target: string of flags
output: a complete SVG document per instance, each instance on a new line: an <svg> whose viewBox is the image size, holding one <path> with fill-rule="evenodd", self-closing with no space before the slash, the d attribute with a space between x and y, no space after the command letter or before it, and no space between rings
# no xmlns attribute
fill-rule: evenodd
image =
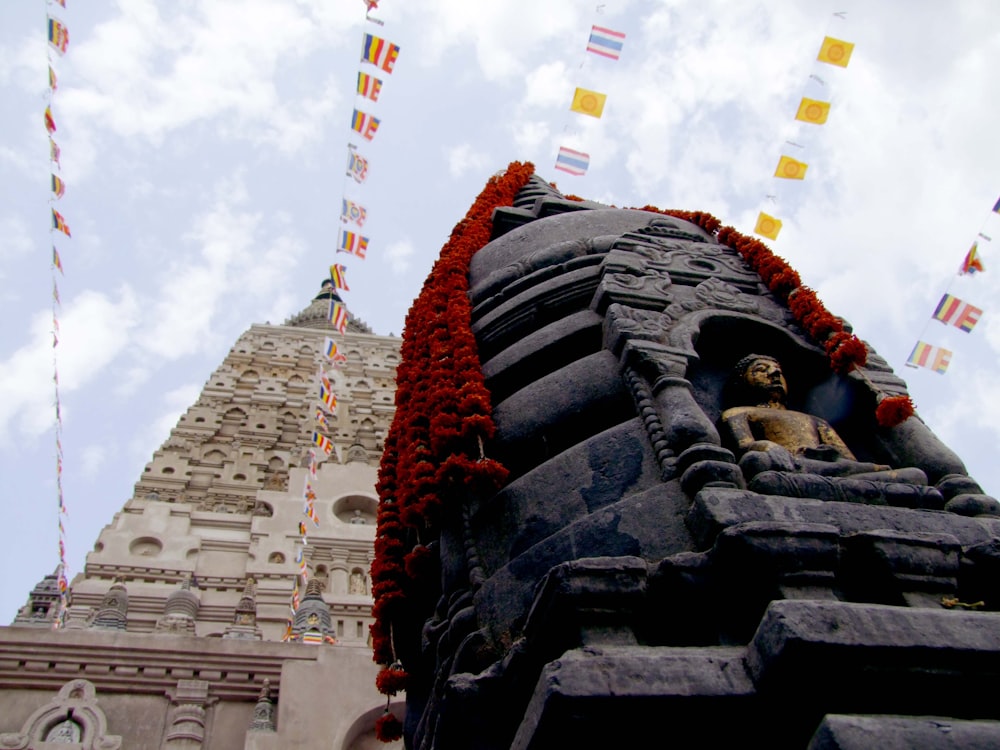
<svg viewBox="0 0 1000 750"><path fill-rule="evenodd" d="M855 46L852 42L825 35L816 58L817 63L843 68L848 66ZM793 120L811 125L821 126L827 123L832 105L830 101L802 95ZM809 166L807 162L786 153L781 153L772 178L783 180L805 180ZM773 241L777 240L783 226L782 220L768 212L760 210L753 230L755 234ZM827 81L817 73L812 73L808 78L807 87L825 89ZM787 148L803 150L806 146L788 139L783 145L783 151ZM775 195L768 195L767 200L775 201ZM839 18L843 19L844 13L835 13Z"/></svg>
<svg viewBox="0 0 1000 750"><path fill-rule="evenodd" d="M58 361L58 351L60 330L59 313L61 304L58 279L64 274L64 266L55 242L55 233L60 233L67 238L71 238L71 230L64 216L55 208L54 203L62 199L66 192L66 184L61 175L60 148L53 137L58 129L52 108L55 93L59 87L54 55L60 57L67 52L70 36L66 23L48 12L46 18L48 46L47 57L47 70L48 82L43 120L49 141L50 175L51 249L53 379L54 395L57 511L58 537L58 556L57 582L59 594L59 609L53 620L53 628L61 627L68 600L68 567L66 561L66 529L64 520L67 515L62 477L64 462L62 443L62 427ZM65 9L67 0L53 0Z"/></svg>
<svg viewBox="0 0 1000 750"><path fill-rule="evenodd" d="M625 33L601 26L593 25L584 51L615 62L620 59L626 37ZM598 91L576 86L570 106L570 111L599 119L602 117L607 99L607 94ZM584 176L590 165L590 154L564 145L559 148L553 168L575 176Z"/></svg>
<svg viewBox="0 0 1000 750"><path fill-rule="evenodd" d="M966 333L971 333L980 320L984 313L983 309L952 294L951 289L954 278L939 301L928 322L937 321L946 326L950 326ZM926 368L943 375L947 371L954 353L945 347L932 344L923 340L927 325L914 346L905 364L913 368ZM959 265L957 277L972 276L984 272L985 268L979 249L980 241L990 242L992 238L980 231ZM990 213L1000 214L1000 198L998 198ZM980 230L985 228L985 220Z"/></svg>

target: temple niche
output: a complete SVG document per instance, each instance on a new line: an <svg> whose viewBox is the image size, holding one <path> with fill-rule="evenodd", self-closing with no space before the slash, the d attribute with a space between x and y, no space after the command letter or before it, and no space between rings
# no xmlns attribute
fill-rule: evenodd
<svg viewBox="0 0 1000 750"><path fill-rule="evenodd" d="M510 471L499 492L466 492L459 507L441 510L437 540L403 508L400 518L420 540L408 556L431 554L440 566L440 580L415 578L408 610L392 609L393 654L408 672L406 734L408 746L426 748L520 748L658 745L689 727L707 747L752 742L772 747L863 747L903 730L919 746L934 734L927 716L946 716L966 736L1000 738L990 687L1000 648L1000 503L985 494L958 459L915 414L889 425L875 416L881 402L903 402L905 383L839 319L830 324L838 339L868 353L849 368L792 311L788 293L773 292L737 248L691 222L652 211L620 210L565 197L533 176L510 205L494 211L492 240L473 255L468 273L471 322L497 432L483 449ZM863 714L867 744L850 744Z"/></svg>

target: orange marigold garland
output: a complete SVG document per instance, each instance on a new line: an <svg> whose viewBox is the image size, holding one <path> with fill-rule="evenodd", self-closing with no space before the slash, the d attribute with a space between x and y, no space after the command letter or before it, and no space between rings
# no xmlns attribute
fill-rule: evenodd
<svg viewBox="0 0 1000 750"><path fill-rule="evenodd" d="M380 672L378 686L382 691L404 689L406 673L397 659L401 645L392 623L409 618L416 603L427 598L437 567L428 546L435 541L440 518L448 505L460 502L468 493L496 491L506 480L506 468L483 454L483 443L494 435L490 394L486 389L471 324L471 304L468 297L468 270L473 255L491 240L493 210L510 205L534 172L533 164L513 162L504 173L490 179L464 218L455 226L420 293L408 312L401 345L401 362L397 370L396 412L386 441L377 484L380 501L374 559L371 571L374 603L371 631L375 662L394 665ZM379 720L378 736L387 741L397 738L397 719L388 713Z"/></svg>
<svg viewBox="0 0 1000 750"><path fill-rule="evenodd" d="M880 427L891 428L900 424L915 413L913 402L908 396L891 396L881 400L876 409L876 419Z"/></svg>
<svg viewBox="0 0 1000 750"><path fill-rule="evenodd" d="M403 726L396 716L387 710L376 722L375 729L377 739L383 742L394 742L402 737Z"/></svg>

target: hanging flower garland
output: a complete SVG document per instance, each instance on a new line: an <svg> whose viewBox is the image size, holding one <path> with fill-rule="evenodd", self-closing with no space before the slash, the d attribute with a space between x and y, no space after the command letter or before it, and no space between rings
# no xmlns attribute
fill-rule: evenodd
<svg viewBox="0 0 1000 750"><path fill-rule="evenodd" d="M407 674L398 660L393 628L430 581L436 565L426 545L435 540L442 511L447 504L459 502L470 493L495 491L506 481L507 469L484 454L484 442L494 435L490 395L485 385L471 324L471 304L468 297L468 270L473 255L491 240L493 210L510 205L534 172L533 164L513 162L503 173L490 179L466 215L453 230L419 295L408 312L401 345L401 361L397 371L396 412L386 442L376 487L380 498L374 560L371 567L374 623L371 628L375 662L386 666L379 674L375 686L387 696L405 688ZM400 728L389 713L379 720L379 737L391 737Z"/></svg>

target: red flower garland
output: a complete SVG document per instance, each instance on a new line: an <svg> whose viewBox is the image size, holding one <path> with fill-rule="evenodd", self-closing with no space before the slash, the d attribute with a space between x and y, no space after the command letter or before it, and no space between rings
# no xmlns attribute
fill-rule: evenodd
<svg viewBox="0 0 1000 750"><path fill-rule="evenodd" d="M381 741L387 743L396 741L402 737L403 727L402 723L390 712L386 711L376 722L375 727L376 738Z"/></svg>
<svg viewBox="0 0 1000 750"><path fill-rule="evenodd" d="M501 206L511 206L517 194L535 172L532 164L513 162L502 175L491 178L464 218L454 228L419 295L408 313L401 348L401 362L397 370L396 413L386 441L377 486L380 499L374 561L371 568L374 624L370 627L376 663L389 664L396 661L392 623L406 611L435 566L425 545L435 539L442 506L461 499L466 493L496 491L506 479L507 469L482 454L482 444L494 434L490 394L485 385L471 324L471 304L468 297L468 270L473 255L491 240L493 210ZM385 669L380 675L383 685L388 678Z"/></svg>
<svg viewBox="0 0 1000 750"><path fill-rule="evenodd" d="M889 428L899 425L915 413L913 402L908 396L894 396L882 399L876 409L876 419L879 426Z"/></svg>

